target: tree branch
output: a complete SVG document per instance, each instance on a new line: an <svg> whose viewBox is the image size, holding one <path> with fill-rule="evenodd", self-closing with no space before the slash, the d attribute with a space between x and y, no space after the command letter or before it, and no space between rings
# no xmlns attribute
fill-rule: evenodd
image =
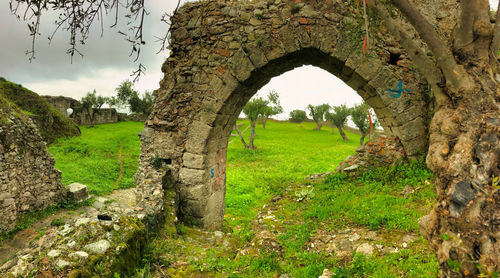
<svg viewBox="0 0 500 278"><path fill-rule="evenodd" d="M245 148L248 149L248 146L244 139L244 138L241 132L239 131L238 126L236 123L234 127L241 139L242 144L243 143Z"/></svg>
<svg viewBox="0 0 500 278"><path fill-rule="evenodd" d="M475 51L478 59L481 64L489 60L489 49L492 41L493 35L493 28L490 22L490 8L488 0L475 0L470 2L474 3L475 21L474 19L473 27L474 37L476 38L474 44Z"/></svg>
<svg viewBox="0 0 500 278"><path fill-rule="evenodd" d="M473 51L472 45L473 39L473 28L472 28L474 20L474 1L460 1L461 13L459 23L455 31L454 36L454 49L462 51L465 53L469 53Z"/></svg>
<svg viewBox="0 0 500 278"><path fill-rule="evenodd" d="M420 72L426 79L429 83L435 96L436 101L439 105L449 98L444 94L439 85L444 82L444 77L441 71L437 68L435 64L416 43L414 38L409 37L406 32L401 26L401 24L397 24L383 7L383 6L378 3L373 1L369 1L369 6L376 11L376 13L382 20L388 30L407 52L413 62L417 65Z"/></svg>
<svg viewBox="0 0 500 278"><path fill-rule="evenodd" d="M446 44L437 33L432 26L414 6L407 0L392 0L393 4L402 12L421 37L426 43L434 54L436 58L437 63L441 68L448 84L449 88L456 94L462 91L470 92L474 89L472 87L474 83L471 82L471 78L464 69L463 67L457 64L450 50L446 48Z"/></svg>

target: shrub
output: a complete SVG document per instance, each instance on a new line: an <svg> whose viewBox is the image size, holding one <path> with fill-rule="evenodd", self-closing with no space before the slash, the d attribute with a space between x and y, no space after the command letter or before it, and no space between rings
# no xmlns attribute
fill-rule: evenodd
<svg viewBox="0 0 500 278"><path fill-rule="evenodd" d="M290 112L290 121L296 123L300 123L307 119L307 116L305 111L303 110L294 110Z"/></svg>

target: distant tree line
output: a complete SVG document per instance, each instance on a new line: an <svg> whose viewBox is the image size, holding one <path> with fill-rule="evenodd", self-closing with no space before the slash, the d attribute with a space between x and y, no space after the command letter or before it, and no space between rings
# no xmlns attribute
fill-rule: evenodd
<svg viewBox="0 0 500 278"><path fill-rule="evenodd" d="M114 90L117 92L117 96L106 97L98 95L95 89L91 92L88 92L80 101L80 107L76 108L86 112L91 123L90 126L93 127L95 122L95 116L102 108L106 103L109 107L124 108L128 108L133 113L140 114L146 116L150 114L152 106L154 102L154 97L152 92L146 91L141 95L133 87L133 81L125 80Z"/></svg>
<svg viewBox="0 0 500 278"><path fill-rule="evenodd" d="M323 125L328 123L332 128L332 134L334 134L335 127L337 128L341 137L346 141L349 140L344 131L344 128L347 123L349 117L361 133L360 144L362 145L365 137L369 134L371 130L379 126L379 123L370 107L364 102L353 107L347 107L346 105L334 106L333 107L328 104L314 105L308 105L307 108L312 119L316 124L315 130L320 130ZM290 121L296 123L300 123L308 119L307 116L306 111L302 110L294 110L290 112Z"/></svg>
<svg viewBox="0 0 500 278"><path fill-rule="evenodd" d="M361 135L360 141L360 145L362 145L366 136L380 125L370 106L364 102L353 107L348 107L344 104L339 106L331 106L328 104L315 105L308 104L307 109L312 119L316 124L315 130L321 130L322 126L328 123L332 128L332 134L337 130L344 141L350 141L344 131L346 125L349 117L358 129ZM244 131L239 130L241 125L235 125L235 129L243 144L246 149L256 149L254 142L256 134L256 125L259 120L262 124L262 128L265 129L267 120L272 116L282 113L283 109L280 103L278 92L271 90L268 95L266 100L261 97L251 99L246 105L242 111L250 122L250 138L247 143L243 135ZM306 111L297 109L290 112L289 122L300 123L308 119Z"/></svg>

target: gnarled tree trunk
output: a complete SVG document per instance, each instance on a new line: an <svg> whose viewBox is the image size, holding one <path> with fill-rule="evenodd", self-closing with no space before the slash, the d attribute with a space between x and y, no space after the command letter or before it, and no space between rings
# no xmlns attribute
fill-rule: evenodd
<svg viewBox="0 0 500 278"><path fill-rule="evenodd" d="M349 141L348 137L347 137L342 128L342 126L337 126L337 130L338 129L340 134L344 141Z"/></svg>
<svg viewBox="0 0 500 278"><path fill-rule="evenodd" d="M431 121L429 132L430 137L429 148L426 161L436 178L435 182L438 195L437 203L432 211L420 220L421 230L436 250L443 277L491 277L500 270L500 192L495 178L500 175L500 90L496 72L498 72L497 52L500 46L500 17L498 13L496 23L492 24L489 19L489 4L487 0L460 1L461 13L449 42L437 33L435 29L419 11L407 0L391 0L392 4L403 14L419 36L411 36L388 12L381 1L373 0L367 2L383 21L388 30L406 50L427 80L435 97L435 113ZM430 58L420 46L418 39L422 40L432 52L435 58Z"/></svg>
<svg viewBox="0 0 500 278"><path fill-rule="evenodd" d="M256 126L256 121L251 121L251 132L250 139L248 147L245 147L248 149L252 149L253 150L257 148L254 145L255 132Z"/></svg>

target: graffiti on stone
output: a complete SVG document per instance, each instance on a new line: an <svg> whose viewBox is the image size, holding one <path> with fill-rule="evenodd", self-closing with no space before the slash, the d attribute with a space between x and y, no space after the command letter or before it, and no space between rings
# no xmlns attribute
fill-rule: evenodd
<svg viewBox="0 0 500 278"><path fill-rule="evenodd" d="M386 90L388 90L391 97L395 98L399 98L402 94L403 92L407 92L408 93L412 91L409 89L404 89L403 86L403 82L401 81L399 81L397 85L397 88L393 89L389 88Z"/></svg>

